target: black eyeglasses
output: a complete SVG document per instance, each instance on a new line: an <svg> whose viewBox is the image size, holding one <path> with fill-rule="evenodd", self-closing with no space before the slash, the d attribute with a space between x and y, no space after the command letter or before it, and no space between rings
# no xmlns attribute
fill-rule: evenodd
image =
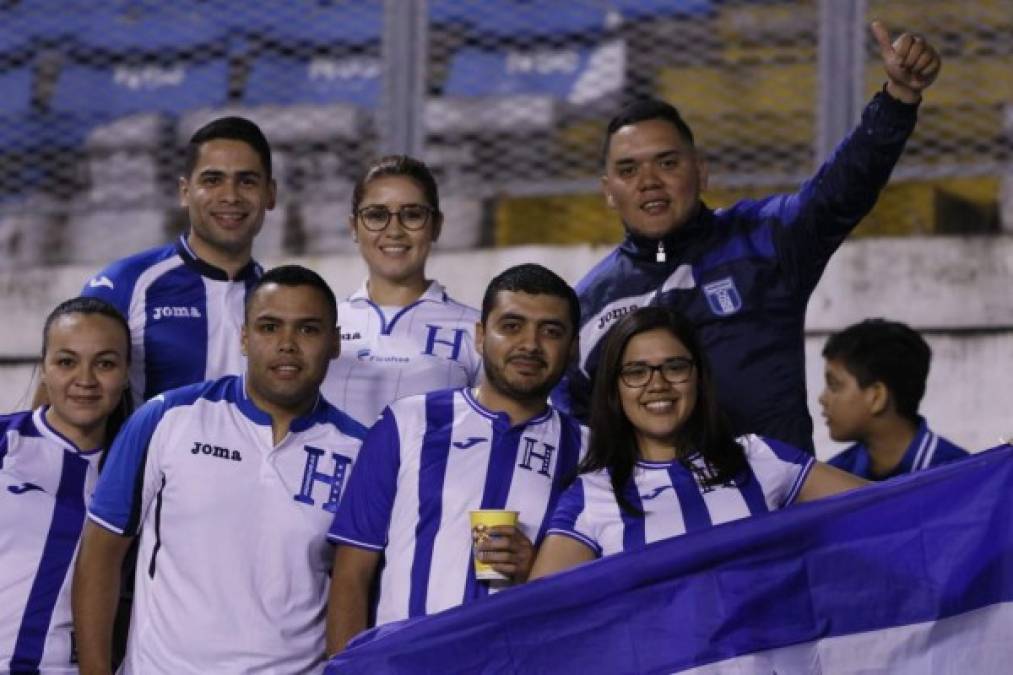
<svg viewBox="0 0 1013 675"><path fill-rule="evenodd" d="M358 212L359 218L366 229L372 231L381 231L389 225L392 215L396 214L401 225L408 230L421 230L429 220L433 210L426 205L412 204L402 205L397 211L391 211L387 207L378 205L363 207Z"/></svg>
<svg viewBox="0 0 1013 675"><path fill-rule="evenodd" d="M664 379L671 384L680 384L689 380L693 371L694 363L692 359L684 357L674 357L659 365L649 365L645 363L634 363L624 366L619 373L619 377L626 386L633 388L644 387L649 383L655 371L659 371Z"/></svg>

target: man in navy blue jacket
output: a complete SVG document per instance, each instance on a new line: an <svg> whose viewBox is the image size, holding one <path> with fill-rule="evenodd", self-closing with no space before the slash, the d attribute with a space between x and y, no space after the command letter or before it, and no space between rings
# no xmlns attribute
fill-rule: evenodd
<svg viewBox="0 0 1013 675"><path fill-rule="evenodd" d="M891 43L886 26L876 21L872 26L883 60L888 82L866 107L860 123L818 171L797 193L741 202L716 212L699 201L707 181L707 167L693 143L692 133L675 108L655 99L627 105L609 124L605 140L603 190L608 205L619 213L626 230L625 240L586 275L576 288L581 301L580 357L554 395L557 405L585 418L586 405L603 338L615 320L636 307L654 303L672 306L686 314L698 328L715 373L720 401L737 433L757 432L812 451L812 420L807 409L804 360L804 321L807 302L833 252L874 205L914 127L922 91L933 82L942 64L936 51L921 36L905 33Z"/></svg>

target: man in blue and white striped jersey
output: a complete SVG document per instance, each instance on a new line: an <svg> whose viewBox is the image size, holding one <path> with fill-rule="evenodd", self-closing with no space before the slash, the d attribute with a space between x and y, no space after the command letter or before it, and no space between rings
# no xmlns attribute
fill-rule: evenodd
<svg viewBox="0 0 1013 675"><path fill-rule="evenodd" d="M476 579L472 568L473 544L468 512L479 509L505 509L519 511L518 525L493 528L494 535L477 547L477 555L515 583L526 580L533 559L533 543L540 541L565 480L572 476L586 443L586 431L574 419L551 408L546 398L560 378L574 350L580 309L574 292L562 279L541 265L527 264L510 268L492 280L484 296L481 319L476 328L476 345L483 359L483 375L478 388L437 391L396 401L385 410L367 437L329 536L338 545L328 611L328 653L340 651L353 636L369 625L369 595L382 557L384 561L375 616L377 625L433 613L489 595L499 587Z"/></svg>
<svg viewBox="0 0 1013 675"><path fill-rule="evenodd" d="M132 340L130 382L136 405L171 388L243 372L244 363L239 344L245 294L263 271L252 258L252 242L263 226L265 212L274 208L276 193L269 143L255 123L241 117L218 118L195 132L188 143L183 176L179 179L180 203L188 212L189 230L174 243L144 251L112 263L85 284L81 295L103 298L118 308L128 319Z"/></svg>

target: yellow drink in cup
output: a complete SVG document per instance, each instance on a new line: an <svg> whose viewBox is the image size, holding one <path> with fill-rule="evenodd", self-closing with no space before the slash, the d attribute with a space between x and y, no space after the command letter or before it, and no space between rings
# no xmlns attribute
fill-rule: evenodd
<svg viewBox="0 0 1013 675"><path fill-rule="evenodd" d="M488 530L493 527L502 525L517 526L519 511L492 509L470 511L470 520L473 542L475 546L490 536ZM477 580L509 580L506 576L498 572L490 565L480 561L476 555L474 559L475 575Z"/></svg>

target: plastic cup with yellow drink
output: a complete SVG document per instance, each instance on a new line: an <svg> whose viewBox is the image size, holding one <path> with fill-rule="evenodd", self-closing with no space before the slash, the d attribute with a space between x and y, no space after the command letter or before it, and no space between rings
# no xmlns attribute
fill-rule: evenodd
<svg viewBox="0 0 1013 675"><path fill-rule="evenodd" d="M494 509L470 510L470 521L472 532L475 574L477 580L502 581L510 578L495 570L490 564L480 561L477 555L477 546L491 536L489 529L498 526L517 526L519 511Z"/></svg>

